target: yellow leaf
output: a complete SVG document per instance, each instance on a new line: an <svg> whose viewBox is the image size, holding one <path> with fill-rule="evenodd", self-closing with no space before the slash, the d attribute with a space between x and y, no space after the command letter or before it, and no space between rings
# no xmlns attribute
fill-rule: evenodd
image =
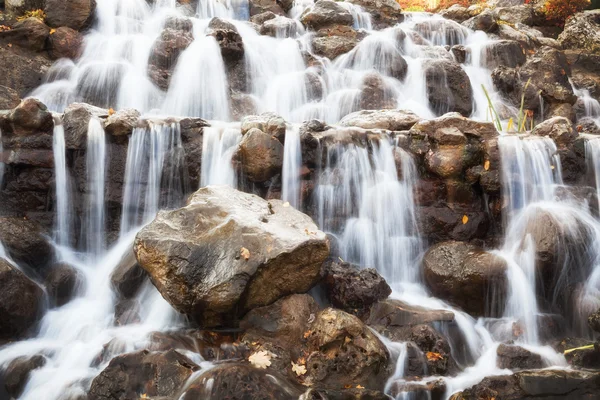
<svg viewBox="0 0 600 400"><path fill-rule="evenodd" d="M9 43L7 46L10 48L12 48L12 43Z"/></svg>
<svg viewBox="0 0 600 400"><path fill-rule="evenodd" d="M109 108L108 112L109 116L113 115L115 112L116 111L112 108Z"/></svg>
<svg viewBox="0 0 600 400"><path fill-rule="evenodd" d="M51 30L50 28L49 34L51 35L55 33L56 31L56 29L52 28Z"/></svg>
<svg viewBox="0 0 600 400"><path fill-rule="evenodd" d="M360 389L364 389L365 388L361 385L357 385L356 388Z"/></svg>
<svg viewBox="0 0 600 400"><path fill-rule="evenodd" d="M484 164L484 170L487 170L485 171L489 170L490 166L490 161L488 160L486 160Z"/></svg>
<svg viewBox="0 0 600 400"><path fill-rule="evenodd" d="M307 371L305 366L297 364L292 361L291 363L292 365L292 371L296 373L297 376L301 376L306 374Z"/></svg>
<svg viewBox="0 0 600 400"><path fill-rule="evenodd" d="M443 357L440 353L432 352L428 352L427 351L426 356L429 361L434 361L443 359Z"/></svg>
<svg viewBox="0 0 600 400"><path fill-rule="evenodd" d="M140 398L141 399L149 399L149 398L146 393L145 393L141 395Z"/></svg>
<svg viewBox="0 0 600 400"><path fill-rule="evenodd" d="M269 366L271 365L271 355L272 354L267 351L258 351L249 356L248 360L251 364L257 368L261 369L265 369Z"/></svg>
<svg viewBox="0 0 600 400"><path fill-rule="evenodd" d="M313 331L309 330L305 332L303 336L306 340L312 333L312 332Z"/></svg>
<svg viewBox="0 0 600 400"><path fill-rule="evenodd" d="M466 225L469 220L468 216L467 215L463 215L462 220L463 226L465 223Z"/></svg>
<svg viewBox="0 0 600 400"><path fill-rule="evenodd" d="M510 118L508 123L507 130L508 132L512 131L513 125L514 123L513 118Z"/></svg>
<svg viewBox="0 0 600 400"><path fill-rule="evenodd" d="M250 251L244 247L242 247L240 253L242 258L247 261L250 257Z"/></svg>

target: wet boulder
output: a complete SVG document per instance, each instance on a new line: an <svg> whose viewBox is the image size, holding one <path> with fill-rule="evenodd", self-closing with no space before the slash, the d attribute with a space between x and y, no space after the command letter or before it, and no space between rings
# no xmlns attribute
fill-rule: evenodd
<svg viewBox="0 0 600 400"><path fill-rule="evenodd" d="M267 12L271 12L278 15L286 15L280 4L282 1L270 0L249 0L249 6L250 16L255 16Z"/></svg>
<svg viewBox="0 0 600 400"><path fill-rule="evenodd" d="M433 375L444 376L458 372L457 364L452 356L450 344L447 339L429 324L413 326L408 332L405 340L409 341L408 354L408 375L414 376Z"/></svg>
<svg viewBox="0 0 600 400"><path fill-rule="evenodd" d="M349 2L359 6L363 9L371 14L376 24L383 26L388 26L395 25L402 22L404 19L400 5L397 1L393 0L349 0Z"/></svg>
<svg viewBox="0 0 600 400"><path fill-rule="evenodd" d="M146 273L138 263L132 250L125 254L110 276L112 286L121 297L128 299L133 297L137 292L146 278L147 277Z"/></svg>
<svg viewBox="0 0 600 400"><path fill-rule="evenodd" d="M417 32L423 37L431 42L435 45L454 46L465 42L465 40L469 33L467 29L456 22L443 19L431 19L418 22L415 24L414 29Z"/></svg>
<svg viewBox="0 0 600 400"><path fill-rule="evenodd" d="M329 308L320 312L310 326L307 339L308 343L308 356L306 360L307 372L305 376L305 382L314 386L322 386L334 389L342 389L348 385L355 386L359 384L368 389L382 388L391 371L387 349L374 333L356 317L339 310Z"/></svg>
<svg viewBox="0 0 600 400"><path fill-rule="evenodd" d="M160 35L156 40L150 52L150 56L148 62L149 68L153 68L158 71L162 71L168 75L171 75L180 56L183 52L194 40L192 33L184 30L179 30L167 28L162 31ZM158 86L165 89L163 84Z"/></svg>
<svg viewBox="0 0 600 400"><path fill-rule="evenodd" d="M48 51L51 58L56 59L64 58L77 59L81 54L83 42L83 36L77 31L68 27L59 27L49 36L48 47L49 47Z"/></svg>
<svg viewBox="0 0 600 400"><path fill-rule="evenodd" d="M241 122L241 133L244 135L249 132L253 127L261 131L269 134L279 139L283 142L282 138L285 136L286 130L286 123L283 118L271 112L266 112L259 115L252 115L244 117Z"/></svg>
<svg viewBox="0 0 600 400"><path fill-rule="evenodd" d="M458 306L475 316L490 315L500 315L502 310L493 310L487 303L490 294L494 293L496 299L503 299L507 289L506 274L507 266L505 260L468 243L454 241L439 243L431 247L423 257L422 266L426 284L434 295ZM497 305L501 308L502 301L497 301Z"/></svg>
<svg viewBox="0 0 600 400"><path fill-rule="evenodd" d="M65 144L67 149L71 150L80 150L85 149L87 141L87 135L90 118L103 118L108 117L108 110L83 103L73 103L65 109L63 116L63 122L65 134Z"/></svg>
<svg viewBox="0 0 600 400"><path fill-rule="evenodd" d="M61 263L50 266L50 270L45 280L45 285L48 295L55 305L59 307L69 302L76 293L79 286L83 284L84 280L83 274L74 267L65 263Z"/></svg>
<svg viewBox="0 0 600 400"><path fill-rule="evenodd" d="M42 367L46 364L46 358L41 355L37 355L30 357L19 357L10 362L5 370L0 373L0 381L4 380L4 385L6 389L6 392L14 398L19 398L29 378L31 372Z"/></svg>
<svg viewBox="0 0 600 400"><path fill-rule="evenodd" d="M2 289L0 292L0 339L14 340L19 338L29 330L37 321L40 314L40 310L43 300L43 291L37 284L29 279L26 275L4 259L0 259L0 286Z"/></svg>
<svg viewBox="0 0 600 400"><path fill-rule="evenodd" d="M299 389L288 382L276 371L269 371L257 368L245 363L222 363L198 376L189 386L181 396L181 400L194 400L202 398L221 399L238 399L287 400L297 399L301 393Z"/></svg>
<svg viewBox="0 0 600 400"><path fill-rule="evenodd" d="M45 0L45 4L44 11L46 15L46 23L50 26L56 28L64 26L80 31L90 27L94 20L96 5L96 0L72 0L68 2L61 0Z"/></svg>
<svg viewBox="0 0 600 400"><path fill-rule="evenodd" d="M242 39L236 27L230 22L217 18L213 18L209 23L208 28L211 29L210 35L215 38L220 48L223 59L226 63L240 61L244 56L244 47Z"/></svg>
<svg viewBox="0 0 600 400"><path fill-rule="evenodd" d="M524 4L522 5L518 5L506 7L498 7L493 10L494 15L498 21L502 21L514 25L518 24L531 25L534 21L535 16L533 6L529 4Z"/></svg>
<svg viewBox="0 0 600 400"><path fill-rule="evenodd" d="M482 56L485 66L489 69L493 69L499 66L503 66L513 68L521 65L526 62L526 58L525 51L519 42L512 40L499 40L501 41L496 41L485 47L482 51L483 52Z"/></svg>
<svg viewBox="0 0 600 400"><path fill-rule="evenodd" d="M339 125L347 127L356 127L366 129L383 129L393 131L402 131L411 129L421 118L409 110L362 110L347 115L340 120Z"/></svg>
<svg viewBox="0 0 600 400"><path fill-rule="evenodd" d="M531 133L532 135L551 138L557 145L568 145L573 143L578 136L578 133L573 128L571 121L567 118L558 116L546 120L536 125Z"/></svg>
<svg viewBox="0 0 600 400"><path fill-rule="evenodd" d="M245 133L234 157L240 162L242 171L247 178L253 182L265 182L281 172L283 166L284 148L283 144L275 137L258 129L254 128Z"/></svg>
<svg viewBox="0 0 600 400"><path fill-rule="evenodd" d="M499 26L494 15L492 11L487 9L480 13L470 18L462 23L465 26L470 29L475 31L479 30L483 31L487 33L495 33L498 29Z"/></svg>
<svg viewBox="0 0 600 400"><path fill-rule="evenodd" d="M445 18L461 23L472 17L467 7L465 7L458 4L454 4L450 6L450 7L440 11L439 14Z"/></svg>
<svg viewBox="0 0 600 400"><path fill-rule="evenodd" d="M281 16L277 16L273 15L274 17L268 19L261 24L260 31L261 35L266 35L278 38L296 37L296 35L299 31L298 22L295 20L287 17Z"/></svg>
<svg viewBox="0 0 600 400"><path fill-rule="evenodd" d="M214 186L200 189L189 200L186 206L177 210L160 212L154 221L139 232L135 241L134 250L139 263L148 273L153 283L169 303L179 311L191 315L204 326L230 325L241 315L254 308L268 305L289 294L306 292L318 281L322 264L329 255L329 245L326 238L309 217L280 201L273 200L269 202L254 195L244 193L225 186Z"/></svg>
<svg viewBox="0 0 600 400"><path fill-rule="evenodd" d="M360 93L360 109L369 110L394 109L396 106L396 100L389 85L389 78L384 77L378 73L373 72L368 74L364 77Z"/></svg>
<svg viewBox="0 0 600 400"><path fill-rule="evenodd" d="M0 39L6 40L13 45L15 45L29 49L36 52L42 52L46 47L46 42L50 35L50 28L40 20L36 18L31 17L15 23L11 30L0 31Z"/></svg>
<svg viewBox="0 0 600 400"><path fill-rule="evenodd" d="M53 249L45 236L46 233L40 225L32 220L19 217L0 217L0 241L3 245L7 253L17 264L27 266L41 273L47 265L52 261L53 255Z"/></svg>
<svg viewBox="0 0 600 400"><path fill-rule="evenodd" d="M393 330L398 328L411 327L425 324L446 322L450 322L454 320L454 313L444 310L429 309L414 305L410 305L402 301L394 299L387 299L378 302L373 305L366 316L362 318L366 324L373 327L378 331Z"/></svg>
<svg viewBox="0 0 600 400"><path fill-rule="evenodd" d="M168 398L177 398L179 392L190 377L199 367L185 356L173 350L162 352L150 352L146 350L125 354L112 359L108 365L92 382L88 395L88 399L93 400L110 399L121 400L138 399L141 393L153 398L161 396Z"/></svg>
<svg viewBox="0 0 600 400"><path fill-rule="evenodd" d="M111 114L104 122L104 129L107 134L115 136L125 136L131 134L136 126L137 127L141 115L139 111L134 109L122 109L124 110L119 110Z"/></svg>
<svg viewBox="0 0 600 400"><path fill-rule="evenodd" d="M387 283L379 274L376 269L359 269L358 267L348 263L331 262L324 267L324 274L323 283L329 299L332 305L351 313L360 314L366 311L375 302L386 299L391 293L391 289Z"/></svg>
<svg viewBox="0 0 600 400"><path fill-rule="evenodd" d="M456 62L448 60L431 60L425 64L425 72L427 92L427 96L431 107L437 114L441 115L450 112L457 112L467 117L473 112L473 92L469 78L465 71Z"/></svg>
<svg viewBox="0 0 600 400"><path fill-rule="evenodd" d="M333 25L342 25L353 26L353 18L350 12L342 6L331 0L320 0L312 7L307 10L301 17L301 22L310 29L317 31L320 29Z"/></svg>
<svg viewBox="0 0 600 400"><path fill-rule="evenodd" d="M500 344L497 349L497 357L496 361L498 368L503 369L517 370L520 369L536 369L543 368L544 364L542 358L539 354L533 353L519 346L513 345Z"/></svg>
<svg viewBox="0 0 600 400"><path fill-rule="evenodd" d="M331 61L341 55L349 52L357 46L363 35L360 34L351 27L342 25L336 25L332 27L320 29L311 42L313 52L317 55L329 58Z"/></svg>
<svg viewBox="0 0 600 400"><path fill-rule="evenodd" d="M12 88L22 98L26 96L43 83L46 74L52 63L52 61L45 54L28 51L24 49L17 49L15 45L11 48L5 46L0 46L0 57L3 61L0 65L0 85Z"/></svg>
<svg viewBox="0 0 600 400"><path fill-rule="evenodd" d="M596 54L600 54L600 10L588 10L574 15L567 20L563 32L559 35L558 40L565 49L577 49Z"/></svg>
<svg viewBox="0 0 600 400"><path fill-rule="evenodd" d="M36 99L32 98L26 98L19 103L15 108L11 110L7 116L6 121L2 127L4 132L8 132L18 136L24 136L35 135L41 133L51 133L54 126L54 121L51 113L43 103Z"/></svg>

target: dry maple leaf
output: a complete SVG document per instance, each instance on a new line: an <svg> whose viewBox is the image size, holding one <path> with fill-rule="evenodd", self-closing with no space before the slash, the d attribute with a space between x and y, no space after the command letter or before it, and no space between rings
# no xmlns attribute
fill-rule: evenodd
<svg viewBox="0 0 600 400"><path fill-rule="evenodd" d="M301 376L306 374L307 370L305 366L297 364L292 361L291 363L292 365L292 371L295 372L297 376Z"/></svg>
<svg viewBox="0 0 600 400"><path fill-rule="evenodd" d="M440 353L432 352L427 352L426 356L428 361L435 361L443 359L443 357Z"/></svg>
<svg viewBox="0 0 600 400"><path fill-rule="evenodd" d="M240 253L242 258L247 261L250 257L250 251L244 247L242 247Z"/></svg>
<svg viewBox="0 0 600 400"><path fill-rule="evenodd" d="M251 364L257 368L261 369L265 369L269 366L271 365L271 354L267 351L259 351L254 353L249 356L248 360Z"/></svg>

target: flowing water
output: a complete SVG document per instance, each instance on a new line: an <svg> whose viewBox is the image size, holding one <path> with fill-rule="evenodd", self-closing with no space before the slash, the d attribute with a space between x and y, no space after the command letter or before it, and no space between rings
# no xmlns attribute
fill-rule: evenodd
<svg viewBox="0 0 600 400"><path fill-rule="evenodd" d="M86 281L74 300L43 315L37 337L0 348L0 368L18 356L44 354L47 364L32 373L21 399L59 399L84 393L90 382L114 356L147 346L150 333L186 325L148 281L136 296L140 321L121 326L114 323L116 298L110 283L110 275L130 251L136 231L152 219L159 209L178 207L191 190L184 169L184 151L179 123L163 121L158 115L201 117L212 121L203 131L200 185L224 184L239 186L232 159L242 136L230 99L231 78L217 41L210 33L209 22L212 17L225 18L236 27L244 42L244 59L240 67L247 80L245 93L258 112L273 111L293 124L316 118L335 124L369 100L364 91L366 81L375 77L381 85L383 100L392 107L411 110L423 118L432 118L440 112L430 105L425 70L433 60L450 60L454 56L442 46L465 45L469 56L462 66L470 80L474 95L472 118L486 120L489 106L481 85L487 88L496 107L511 111L494 91L486 56L494 39L437 16L415 13L396 26L376 31L369 14L359 7L346 2L339 3L353 15L354 27L367 35L354 49L332 61L315 55L308 61L313 33L307 32L297 20L312 1L296 0L288 15L296 21L275 33L275 37L260 35L248 24L248 3L243 0L200 1L193 17L174 0L158 0L151 6L146 0L105 0L97 2L96 25L85 37L85 50L76 62L60 60L49 71L47 82L33 92L55 112L62 112L69 103L82 100L104 107L139 109L146 116L147 126L136 128L129 139L118 240L107 249L106 214L107 139L100 121L92 117L87 132L85 212L79 228L80 246L71 243L77 232L72 213L76 200L68 170L63 126L56 124L53 145L56 181L55 234L59 260L75 265ZM413 158L385 134L363 145L337 137L324 137L320 145L321 156L312 199L303 198L300 127L290 123L286 132L281 197L299 210L312 201L318 225L332 236L341 259L378 270L393 289L393 297L412 305L453 311L462 343L449 342L463 369L456 377L444 378L448 395L481 381L486 376L511 373L496 367L496 351L501 334L484 319L476 319L431 296L423 284L419 264L426 246L419 233L414 195L418 172ZM591 234L593 247L600 248L598 221L580 205L557 200L556 190L562 185L561 168L556 146L550 139L505 135L498 140L502 158L502 184L508 203L505 221L505 243L496 253L507 260L510 288L502 324L519 323L524 331L519 344L542 355L547 365L566 366L563 358L539 343L539 318L534 267L535 247L526 230L528 222L542 211L558 217L563 231L576 236L582 227ZM181 54L171 74L169 90L160 90L148 70L152 47L171 18L189 18L193 41ZM393 343L382 337L397 365L385 388L388 393L404 382L407 357L407 343ZM580 301L590 309L600 297L600 265L595 258ZM600 192L600 140L587 140L587 155L596 188ZM581 90L586 116L599 118L600 106ZM401 56L406 62L405 75L396 68Z"/></svg>

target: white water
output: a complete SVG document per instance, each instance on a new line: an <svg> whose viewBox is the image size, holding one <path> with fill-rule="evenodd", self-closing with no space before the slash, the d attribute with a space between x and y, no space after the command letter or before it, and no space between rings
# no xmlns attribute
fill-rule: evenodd
<svg viewBox="0 0 600 400"><path fill-rule="evenodd" d="M232 162L232 158L242 137L239 124L223 124L215 123L212 127L204 127L203 134L202 167L201 176L201 187L212 185L222 184L236 187L237 182L236 175Z"/></svg>
<svg viewBox="0 0 600 400"><path fill-rule="evenodd" d="M284 156L284 162L282 172L282 200L289 202L294 208L301 209L302 199L301 200L300 173L302 165L300 134L298 125L293 125L287 129L285 137Z"/></svg>
<svg viewBox="0 0 600 400"><path fill-rule="evenodd" d="M60 121L56 121L53 136L53 146L55 179L56 195L55 220L55 241L60 246L69 246L71 239L72 218L71 207L72 206L70 198L71 192L70 179L67 166L64 127Z"/></svg>

